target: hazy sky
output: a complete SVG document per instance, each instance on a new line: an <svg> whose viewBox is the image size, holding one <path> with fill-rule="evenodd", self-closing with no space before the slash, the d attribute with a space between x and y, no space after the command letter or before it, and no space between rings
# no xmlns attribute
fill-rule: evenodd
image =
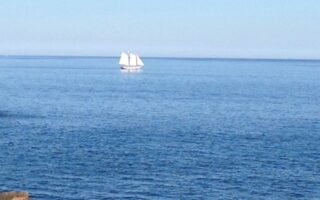
<svg viewBox="0 0 320 200"><path fill-rule="evenodd" d="M284 58L320 58L320 0L0 0L0 54L9 55L71 55L108 56L119 55L121 51L130 51L137 52L143 56L215 57Z"/></svg>

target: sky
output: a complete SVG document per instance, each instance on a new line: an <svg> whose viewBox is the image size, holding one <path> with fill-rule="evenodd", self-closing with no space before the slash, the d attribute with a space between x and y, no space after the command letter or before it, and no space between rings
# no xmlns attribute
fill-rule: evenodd
<svg viewBox="0 0 320 200"><path fill-rule="evenodd" d="M117 56L123 51L136 52L143 56L168 57L201 57L224 58L285 58L308 59L320 59L320 0L314 0L120 0L0 0L0 55L33 55L78 56Z"/></svg>

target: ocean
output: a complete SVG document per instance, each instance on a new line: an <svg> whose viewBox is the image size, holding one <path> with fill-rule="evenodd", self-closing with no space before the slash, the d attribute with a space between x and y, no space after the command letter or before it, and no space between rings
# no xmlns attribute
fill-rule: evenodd
<svg viewBox="0 0 320 200"><path fill-rule="evenodd" d="M0 58L0 191L28 191L35 200L124 199L297 199L320 199L320 61L295 60L192 59L144 58L145 68L141 73L120 73L117 58L83 57L4 57Z"/></svg>

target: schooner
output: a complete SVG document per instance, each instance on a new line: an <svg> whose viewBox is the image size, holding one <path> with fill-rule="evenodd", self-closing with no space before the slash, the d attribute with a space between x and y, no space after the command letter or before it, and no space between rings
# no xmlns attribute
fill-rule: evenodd
<svg viewBox="0 0 320 200"><path fill-rule="evenodd" d="M120 61L119 63L121 67L120 68L124 70L141 70L144 65L144 64L140 58L137 54L128 53L124 53L124 51L121 55Z"/></svg>

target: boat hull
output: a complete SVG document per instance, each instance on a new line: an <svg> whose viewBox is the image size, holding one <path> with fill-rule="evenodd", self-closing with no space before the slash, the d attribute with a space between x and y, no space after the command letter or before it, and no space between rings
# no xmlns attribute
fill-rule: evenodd
<svg viewBox="0 0 320 200"><path fill-rule="evenodd" d="M120 66L121 70L125 70L132 71L140 70L144 67L142 66L121 66L121 68Z"/></svg>

